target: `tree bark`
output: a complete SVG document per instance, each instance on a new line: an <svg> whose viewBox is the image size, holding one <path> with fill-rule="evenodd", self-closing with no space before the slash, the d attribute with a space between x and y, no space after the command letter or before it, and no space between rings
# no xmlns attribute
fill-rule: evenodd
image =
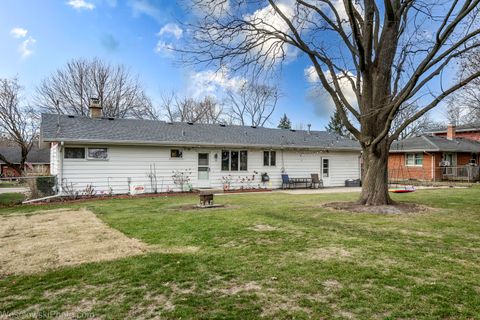
<svg viewBox="0 0 480 320"><path fill-rule="evenodd" d="M386 141L380 143L375 149L368 147L363 147L363 164L362 191L359 203L365 205L377 206L380 205L389 205L394 203L389 194L388 187L388 157L390 144Z"/></svg>

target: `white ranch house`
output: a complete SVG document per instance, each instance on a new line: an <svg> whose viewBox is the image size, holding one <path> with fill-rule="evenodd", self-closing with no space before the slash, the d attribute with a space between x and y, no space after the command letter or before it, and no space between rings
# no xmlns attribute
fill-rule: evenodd
<svg viewBox="0 0 480 320"><path fill-rule="evenodd" d="M143 187L147 193L153 191L150 175L155 167L157 192L179 191L179 186L174 183L172 176L175 170L188 174L192 189L211 188L222 189L226 178L232 181L231 188L280 188L282 184L281 174L286 173L291 178L305 178L316 172L323 180L324 186L344 186L346 179L360 179L360 147L357 142L327 132L261 128L231 125L178 123L170 123L162 121L105 118L100 116L77 116L50 114L42 114L41 143L51 145L50 165L51 174L56 176L61 185L81 191L91 186L97 194L108 193L120 194L130 192L133 188ZM261 176L265 172L271 180L263 183Z"/></svg>

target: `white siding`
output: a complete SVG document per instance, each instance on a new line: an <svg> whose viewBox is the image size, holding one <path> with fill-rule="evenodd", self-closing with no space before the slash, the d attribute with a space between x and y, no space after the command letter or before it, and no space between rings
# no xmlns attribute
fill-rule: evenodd
<svg viewBox="0 0 480 320"><path fill-rule="evenodd" d="M221 149L205 149L189 148L183 149L183 159L170 159L170 148L162 147L126 146L109 146L108 151L109 157L108 161L77 159L63 159L63 181L72 185L79 190L83 190L88 185L92 185L97 193L107 193L111 187L114 193L128 193L128 180L130 179L130 185L140 185L145 186L147 192L152 192L148 176L150 165L155 164L158 178L158 191L179 190L172 180L172 174L174 170L191 170L191 182L193 187L197 188L197 158L198 152L208 152L210 156L210 187L215 188L222 188L222 176L232 175L233 179L232 187L237 188L241 186L276 188L281 187L281 181L282 165L289 177L310 177L311 172L321 174L321 157L328 157L330 161L330 179L325 180L325 186L343 186L346 179L359 179L359 152L333 152L285 151L275 150L277 154L276 167L263 167L263 150L248 150L248 171L227 172L221 170ZM268 173L271 180L266 184L261 183L261 175L264 171ZM255 173L255 179L249 183L241 183L240 180L247 177L251 178Z"/></svg>

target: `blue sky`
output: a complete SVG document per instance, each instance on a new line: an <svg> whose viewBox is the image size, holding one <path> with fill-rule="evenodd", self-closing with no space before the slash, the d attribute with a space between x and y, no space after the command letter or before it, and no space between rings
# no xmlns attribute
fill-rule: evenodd
<svg viewBox="0 0 480 320"><path fill-rule="evenodd" d="M172 53L163 49L183 36L176 25L185 18L185 14L176 1L160 0L59 0L53 1L41 0L0 1L0 77L11 77L18 76L25 89L25 96L30 99L41 80L73 58L86 57L98 57L113 63L120 63L128 66L133 74L138 74L149 95L158 102L161 94L175 91L185 95L199 95L205 87L200 80L211 74L209 70L195 70L181 65ZM285 112L294 124L311 123L314 129L323 129L328 121L329 113L327 105L314 104L308 94L312 86L306 79L304 69L309 66L303 57L284 65L279 82L282 93L282 97L272 118L271 125L276 125L281 115ZM218 86L212 86L211 90L219 89L222 83L233 79L216 78Z"/></svg>

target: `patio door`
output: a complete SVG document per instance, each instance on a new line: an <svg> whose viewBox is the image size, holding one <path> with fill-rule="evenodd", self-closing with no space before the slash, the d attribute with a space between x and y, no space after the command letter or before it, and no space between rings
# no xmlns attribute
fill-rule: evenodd
<svg viewBox="0 0 480 320"><path fill-rule="evenodd" d="M330 163L330 159L326 157L321 157L321 173L320 177L323 181L323 185L326 186L330 186L330 176L331 170Z"/></svg>
<svg viewBox="0 0 480 320"><path fill-rule="evenodd" d="M443 174L447 176L453 176L455 172L456 168L456 153L450 152L444 152L442 156L442 162L446 165L443 169Z"/></svg>
<svg viewBox="0 0 480 320"><path fill-rule="evenodd" d="M210 186L210 174L209 157L209 153L198 153L198 175L197 180L198 188L209 188Z"/></svg>

